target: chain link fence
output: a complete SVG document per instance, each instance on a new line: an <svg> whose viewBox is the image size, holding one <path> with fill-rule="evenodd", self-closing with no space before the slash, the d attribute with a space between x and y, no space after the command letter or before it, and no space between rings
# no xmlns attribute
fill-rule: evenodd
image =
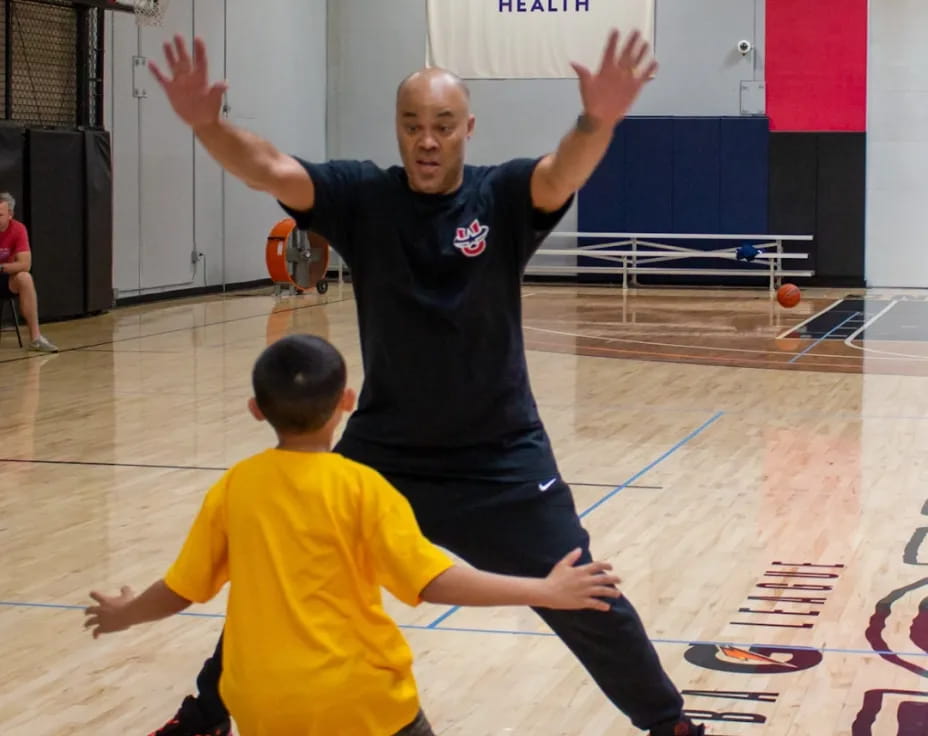
<svg viewBox="0 0 928 736"><path fill-rule="evenodd" d="M86 87L83 98L87 100L87 116L88 124L94 127L103 127L103 107L104 89L103 68L105 36L104 31L104 13L100 10L87 11L85 18L87 33L86 67L87 71Z"/></svg>
<svg viewBox="0 0 928 736"><path fill-rule="evenodd" d="M7 53L8 43L7 24L8 26L8 16L6 4L10 0L2 0L2 7L0 7L0 40L0 112L4 118L6 117L7 101L7 67L9 66Z"/></svg>
<svg viewBox="0 0 928 736"><path fill-rule="evenodd" d="M0 79L0 109L5 120L31 126L72 128L77 126L102 127L102 11L63 0L0 0L0 57L3 61Z"/></svg>

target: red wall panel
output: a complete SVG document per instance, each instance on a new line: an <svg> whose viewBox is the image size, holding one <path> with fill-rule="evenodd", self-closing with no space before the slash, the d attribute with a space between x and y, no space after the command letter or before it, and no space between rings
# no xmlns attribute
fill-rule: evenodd
<svg viewBox="0 0 928 736"><path fill-rule="evenodd" d="M868 2L864 0L766 0L766 58L765 67L767 111L772 131L789 132L839 131L865 132L866 125Z"/></svg>

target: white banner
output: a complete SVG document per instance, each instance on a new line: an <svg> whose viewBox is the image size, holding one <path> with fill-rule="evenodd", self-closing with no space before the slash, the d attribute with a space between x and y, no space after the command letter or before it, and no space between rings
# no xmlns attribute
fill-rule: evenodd
<svg viewBox="0 0 928 736"><path fill-rule="evenodd" d="M597 68L610 29L618 28L625 39L636 28L653 47L655 0L427 0L428 22L427 65L446 68L465 78L576 78L569 62L574 61L593 69Z"/></svg>

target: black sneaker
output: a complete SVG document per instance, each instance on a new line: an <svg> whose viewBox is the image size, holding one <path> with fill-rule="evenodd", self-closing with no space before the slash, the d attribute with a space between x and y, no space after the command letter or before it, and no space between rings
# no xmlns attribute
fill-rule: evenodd
<svg viewBox="0 0 928 736"><path fill-rule="evenodd" d="M187 696L179 709L172 719L159 729L153 732L148 736L231 736L231 722L227 719L217 724L210 725L206 723L194 697Z"/></svg>

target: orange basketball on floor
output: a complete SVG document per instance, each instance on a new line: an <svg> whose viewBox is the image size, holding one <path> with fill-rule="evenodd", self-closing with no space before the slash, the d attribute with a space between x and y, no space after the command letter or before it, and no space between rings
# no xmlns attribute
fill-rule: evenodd
<svg viewBox="0 0 928 736"><path fill-rule="evenodd" d="M799 289L796 285L787 283L782 285L777 292L777 299L780 305L786 308L791 308L796 306L800 301L801 297L801 293Z"/></svg>

